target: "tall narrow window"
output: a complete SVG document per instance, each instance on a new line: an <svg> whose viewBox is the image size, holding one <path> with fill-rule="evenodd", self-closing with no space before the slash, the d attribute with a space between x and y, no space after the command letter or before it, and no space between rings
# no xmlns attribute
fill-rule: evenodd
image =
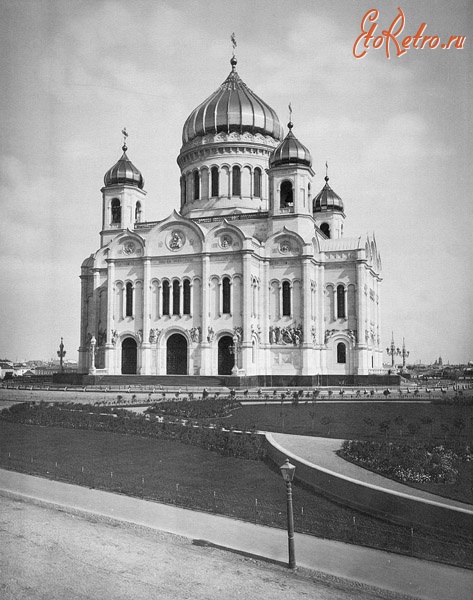
<svg viewBox="0 0 473 600"><path fill-rule="evenodd" d="M173 315L179 315L180 313L180 288L179 281L175 280L174 280L172 285L173 293Z"/></svg>
<svg viewBox="0 0 473 600"><path fill-rule="evenodd" d="M183 314L188 315L192 314L191 313L191 292L190 281L186 278L183 283Z"/></svg>
<svg viewBox="0 0 473 600"><path fill-rule="evenodd" d="M141 222L141 204L139 201L136 203L135 212L135 222Z"/></svg>
<svg viewBox="0 0 473 600"><path fill-rule="evenodd" d="M232 170L232 195L235 196L240 196L241 194L241 171L239 166L234 166Z"/></svg>
<svg viewBox="0 0 473 600"><path fill-rule="evenodd" d="M182 175L181 182L181 207L185 205L187 198L187 186L186 177Z"/></svg>
<svg viewBox="0 0 473 600"><path fill-rule="evenodd" d="M114 224L120 224L121 222L121 209L120 200L116 198L114 198L111 203L111 208L112 218L111 223Z"/></svg>
<svg viewBox="0 0 473 600"><path fill-rule="evenodd" d="M200 184L199 173L198 171L194 171L193 179L194 183L194 200L195 200L199 199L200 195Z"/></svg>
<svg viewBox="0 0 473 600"><path fill-rule="evenodd" d="M291 316L291 293L290 284L288 281L284 281L282 287L282 300L283 310L282 312L283 316Z"/></svg>
<svg viewBox="0 0 473 600"><path fill-rule="evenodd" d="M214 166L211 170L211 196L214 197L218 197L219 195L219 173L218 168Z"/></svg>
<svg viewBox="0 0 473 600"><path fill-rule="evenodd" d="M260 198L261 196L261 169L257 167L254 171L254 197Z"/></svg>
<svg viewBox="0 0 473 600"><path fill-rule="evenodd" d="M163 315L170 315L170 285L168 281L164 281L162 286L163 302Z"/></svg>
<svg viewBox="0 0 473 600"><path fill-rule="evenodd" d="M346 347L344 343L341 342L337 344L337 363L346 363Z"/></svg>
<svg viewBox="0 0 473 600"><path fill-rule="evenodd" d="M287 180L282 182L280 190L280 208L285 208L293 206L293 187L291 182Z"/></svg>
<svg viewBox="0 0 473 600"><path fill-rule="evenodd" d="M128 316L133 316L133 287L132 283L128 282L126 285L126 308L125 315Z"/></svg>
<svg viewBox="0 0 473 600"><path fill-rule="evenodd" d="M338 318L344 318L346 317L345 294L345 290L343 285L339 285L338 287L337 285L337 314Z"/></svg>
<svg viewBox="0 0 473 600"><path fill-rule="evenodd" d="M222 281L222 314L230 314L231 310L231 286L229 277L224 277Z"/></svg>

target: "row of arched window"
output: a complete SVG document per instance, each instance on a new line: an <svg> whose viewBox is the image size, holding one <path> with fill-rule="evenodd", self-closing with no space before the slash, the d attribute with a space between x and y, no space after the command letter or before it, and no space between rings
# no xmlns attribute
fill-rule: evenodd
<svg viewBox="0 0 473 600"><path fill-rule="evenodd" d="M182 283L178 280L174 280L170 283L167 279L162 282L162 314L166 316L177 315L191 315L191 291L192 287L189 279L184 279ZM221 292L222 296L221 300L222 314L231 314L231 282L229 277L223 277L221 283ZM181 285L182 287L182 306L181 303Z"/></svg>
<svg viewBox="0 0 473 600"><path fill-rule="evenodd" d="M216 166L210 168L210 177L208 168L197 169L186 175L183 175L181 179L181 192L182 204L191 199L196 200L209 197L230 196L242 196L242 173L248 173L248 179L244 181L245 187L244 194L257 198L262 198L262 169L259 167L253 168L252 173L248 167L242 168L238 165L234 165L230 171L227 167L220 169ZM224 181L223 177L223 172L226 176Z"/></svg>
<svg viewBox="0 0 473 600"><path fill-rule="evenodd" d="M161 285L162 303L162 314L167 316L176 315L191 315L192 297L191 299L192 287L190 280L186 278L182 281L175 279L171 281L163 280ZM291 282L283 279L282 283L276 281L272 283L280 290L280 316L293 316L293 292ZM221 314L232 314L231 282L230 277L224 276L221 280L220 287L221 291L220 310ZM341 284L336 287L334 296L336 312L333 316L337 318L347 318L347 288ZM125 316L130 317L134 315L134 285L128 281L125 285ZM252 283L253 292L252 315L257 313L257 305L256 295L259 282L255 279ZM331 287L327 291L330 299L331 293Z"/></svg>
<svg viewBox="0 0 473 600"><path fill-rule="evenodd" d="M191 315L191 285L189 279L184 279L182 286L182 307L181 304L181 283L178 279L171 282L164 280L162 284L162 314L167 316L174 315Z"/></svg>

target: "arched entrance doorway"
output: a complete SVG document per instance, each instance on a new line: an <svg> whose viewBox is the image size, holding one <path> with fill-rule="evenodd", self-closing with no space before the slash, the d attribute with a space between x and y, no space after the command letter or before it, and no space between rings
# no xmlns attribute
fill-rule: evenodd
<svg viewBox="0 0 473 600"><path fill-rule="evenodd" d="M235 364L235 356L230 352L231 348L233 351L233 341L232 337L228 336L223 336L218 343L218 375L232 375L232 369Z"/></svg>
<svg viewBox="0 0 473 600"><path fill-rule="evenodd" d="M122 345L122 361L121 374L137 374L137 343L133 338L129 337L123 340Z"/></svg>
<svg viewBox="0 0 473 600"><path fill-rule="evenodd" d="M187 340L182 334L172 334L167 341L167 374L171 375L176 374L182 374L186 375L188 371L187 362Z"/></svg>

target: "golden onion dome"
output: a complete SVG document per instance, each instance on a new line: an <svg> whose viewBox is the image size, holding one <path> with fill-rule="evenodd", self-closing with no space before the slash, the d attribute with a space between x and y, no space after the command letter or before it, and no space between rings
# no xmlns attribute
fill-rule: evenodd
<svg viewBox="0 0 473 600"><path fill-rule="evenodd" d="M141 173L133 164L129 159L126 153L127 147L125 143L122 148L123 154L119 161L107 171L104 177L104 182L105 186L110 186L120 184L125 184L137 186L139 189L143 189L144 185L144 179Z"/></svg>
<svg viewBox="0 0 473 600"><path fill-rule="evenodd" d="M228 133L235 132L239 133L248 132L271 136L276 140L281 140L283 136L283 130L275 111L248 88L236 71L237 59L233 56L231 60L232 70L227 78L217 90L196 108L191 113L184 124L182 137L183 145L198 137L221 132Z"/></svg>
<svg viewBox="0 0 473 600"><path fill-rule="evenodd" d="M289 130L288 133L284 139L272 153L269 159L269 166L272 167L289 164L299 164L311 167L312 163L311 155L309 151L295 136L292 131L293 123L289 121L288 126Z"/></svg>
<svg viewBox="0 0 473 600"><path fill-rule="evenodd" d="M313 201L313 212L322 212L330 210L337 210L343 212L344 208L342 199L336 194L328 184L329 178L327 175L325 178L325 184L321 191L316 196Z"/></svg>

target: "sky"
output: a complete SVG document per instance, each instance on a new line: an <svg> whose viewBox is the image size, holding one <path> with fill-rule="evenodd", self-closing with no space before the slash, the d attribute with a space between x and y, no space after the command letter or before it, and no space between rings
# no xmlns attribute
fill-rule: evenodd
<svg viewBox="0 0 473 600"><path fill-rule="evenodd" d="M472 260L473 221L472 198L473 1L421 0L132 0L0 0L0 108L2 119L0 154L0 262L3 284L0 288L0 359L19 360L54 358L62 336L69 360L77 360L80 325L80 267L83 260L99 248L103 175L121 157L122 127L128 128L128 156L145 177L148 221L162 219L179 207L179 170L176 161L181 145L182 126L191 111L219 87L230 71L231 33L236 33L239 76L275 110L284 126L288 120L288 103L292 105L295 136L312 152L315 190L323 187L327 160L331 186L345 202L345 236L352 237L374 232L382 260L382 347L390 345L392 332L397 346L405 339L410 361L434 362L440 355L445 363L473 361ZM362 20L371 8L378 11L377 19L365 22L364 31L377 24L374 38L390 28L402 8L405 27L395 40L414 35L425 22L424 35L440 36L439 47L409 48L399 57L391 40L388 59L383 37L357 46L356 54L366 49L364 58L354 57L354 43L362 33ZM463 48L440 48L453 35L466 36Z"/></svg>

